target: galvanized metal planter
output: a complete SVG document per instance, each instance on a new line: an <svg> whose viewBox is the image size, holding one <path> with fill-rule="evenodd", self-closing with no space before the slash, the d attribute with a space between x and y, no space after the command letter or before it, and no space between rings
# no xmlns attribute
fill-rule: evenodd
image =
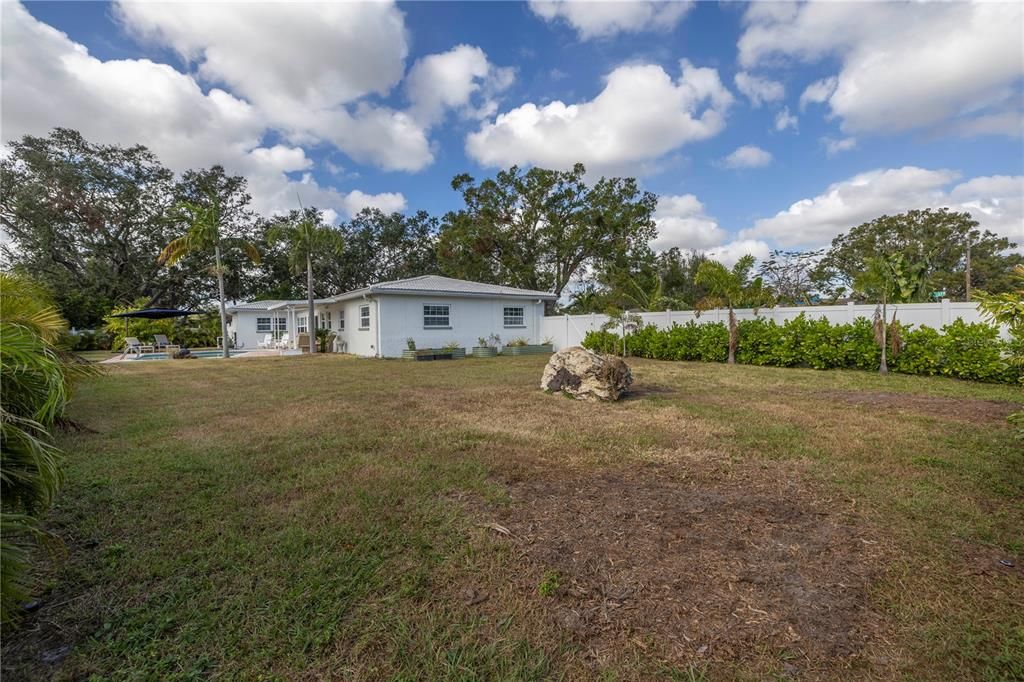
<svg viewBox="0 0 1024 682"><path fill-rule="evenodd" d="M473 357L486 358L495 357L497 354L497 349L489 346L484 346L482 347L472 347L472 353Z"/></svg>
<svg viewBox="0 0 1024 682"><path fill-rule="evenodd" d="M551 354L553 351L553 346L550 344L539 344L537 345L513 346L505 346L503 349L503 354L513 356L539 354Z"/></svg>
<svg viewBox="0 0 1024 682"><path fill-rule="evenodd" d="M404 350L402 353L402 359L419 361L449 359L464 359L466 356L466 348L456 348L454 349L430 349Z"/></svg>

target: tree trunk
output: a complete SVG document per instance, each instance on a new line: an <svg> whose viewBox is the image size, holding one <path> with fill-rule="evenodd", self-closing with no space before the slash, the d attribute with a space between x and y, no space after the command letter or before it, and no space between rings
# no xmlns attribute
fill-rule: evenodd
<svg viewBox="0 0 1024 682"><path fill-rule="evenodd" d="M887 307L886 300L883 296L882 306L881 347L882 345L881 359L879 373L883 375L888 373L887 360L887 347L888 343L887 336Z"/></svg>
<svg viewBox="0 0 1024 682"><path fill-rule="evenodd" d="M311 259L311 254L307 253L307 279L308 311L307 328L309 335L309 351L312 355L317 352L316 343L316 326L314 300L313 273Z"/></svg>
<svg viewBox="0 0 1024 682"><path fill-rule="evenodd" d="M229 358L229 352L227 328L224 277L221 262L221 254L219 244L215 244L215 264L218 282L219 294L219 302L221 325L222 349L222 358Z"/></svg>
<svg viewBox="0 0 1024 682"><path fill-rule="evenodd" d="M735 364L735 352L737 345L737 341L738 331L734 311L731 305L729 307L729 315L728 319L729 329L728 356L727 364Z"/></svg>

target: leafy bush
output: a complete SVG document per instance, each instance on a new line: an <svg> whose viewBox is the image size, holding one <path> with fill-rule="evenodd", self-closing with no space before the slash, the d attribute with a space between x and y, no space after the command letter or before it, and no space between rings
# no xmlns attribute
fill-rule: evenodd
<svg viewBox="0 0 1024 682"><path fill-rule="evenodd" d="M136 318L128 318L127 327L128 331L127 336L136 337L143 343L152 343L155 334L165 334L171 343L188 348L215 347L221 333L219 314L215 312L177 318L168 318L155 320ZM145 299L140 299L131 305L116 307L105 319L105 334L111 341L111 348L118 350L124 348L126 323L124 318L114 318L109 315L145 308L149 302Z"/></svg>
<svg viewBox="0 0 1024 682"><path fill-rule="evenodd" d="M728 328L725 323L718 322L700 325L696 325L701 329L697 344L697 350L699 359L706 362L725 362L728 357L729 333Z"/></svg>
<svg viewBox="0 0 1024 682"><path fill-rule="evenodd" d="M742 364L763 365L773 364L773 354L781 339L781 328L773 321L760 318L753 320L743 320L738 323L739 331L739 344L737 350L737 362Z"/></svg>
<svg viewBox="0 0 1024 682"><path fill-rule="evenodd" d="M0 614L5 622L10 619L26 592L25 576L29 551L36 540L46 534L37 520L50 504L58 491L62 478L61 464L62 454L52 442L52 430L63 418L74 377L94 372L94 367L73 361L59 343L67 327L45 290L23 275L0 272L0 383L3 387L0 397Z"/></svg>
<svg viewBox="0 0 1024 682"><path fill-rule="evenodd" d="M802 314L780 325L771 320L760 319L740 321L737 362L744 364L823 369L841 368L874 370L878 368L881 352L870 320L859 318L852 323L832 325L825 319L811 319ZM940 331L924 326L914 329L898 327L903 343L902 351L893 358L892 370L907 374L938 375L992 382L1021 381L1024 368L1009 361L1024 349L1018 338L1007 342L1000 339L997 327L984 324L967 324L958 320ZM638 327L626 340L626 348L631 355L653 359L725 362L728 352L728 329L724 323L698 324L693 321L664 330L651 325ZM602 353L621 353L622 339L611 330L589 332L583 340L583 346Z"/></svg>
<svg viewBox="0 0 1024 682"><path fill-rule="evenodd" d="M923 324L919 328L907 331L903 334L904 344L903 352L894 360L893 370L902 373L924 375L937 375L942 371L945 339L937 330Z"/></svg>
<svg viewBox="0 0 1024 682"><path fill-rule="evenodd" d="M581 344L584 347L599 353L609 354L614 353L620 348L618 335L608 331L601 330L587 332Z"/></svg>
<svg viewBox="0 0 1024 682"><path fill-rule="evenodd" d="M109 334L103 331L85 330L74 334L68 334L65 342L68 348L73 351L83 351L110 350L113 339Z"/></svg>
<svg viewBox="0 0 1024 682"><path fill-rule="evenodd" d="M516 337L505 343L505 346L512 347L523 347L529 345L529 341L524 337Z"/></svg>
<svg viewBox="0 0 1024 682"><path fill-rule="evenodd" d="M860 317L850 324L841 324L844 362L843 366L848 368L872 371L877 371L880 363L881 349L875 340L874 329L872 321L864 317Z"/></svg>
<svg viewBox="0 0 1024 682"><path fill-rule="evenodd" d="M1006 344L999 341L997 328L983 323L966 324L961 320L957 320L943 328L944 336L942 345L943 353L941 372L945 375L960 378L987 381L1015 380L1014 376L1011 380L1008 364L1001 356Z"/></svg>

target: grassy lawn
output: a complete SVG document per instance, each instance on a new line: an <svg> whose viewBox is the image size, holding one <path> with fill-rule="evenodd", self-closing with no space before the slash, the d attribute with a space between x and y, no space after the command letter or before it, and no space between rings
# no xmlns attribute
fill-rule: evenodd
<svg viewBox="0 0 1024 682"><path fill-rule="evenodd" d="M72 416L89 430L61 437L68 453L67 484L49 522L60 542L42 564L43 606L3 638L3 671L14 678L187 679L214 676L233 679L709 679L820 678L1011 679L1024 677L1024 452L1004 418L1024 397L1018 388L914 377L635 360L636 393L616 405L581 403L537 390L544 357L414 363L321 356L144 363L115 367L77 392Z"/></svg>

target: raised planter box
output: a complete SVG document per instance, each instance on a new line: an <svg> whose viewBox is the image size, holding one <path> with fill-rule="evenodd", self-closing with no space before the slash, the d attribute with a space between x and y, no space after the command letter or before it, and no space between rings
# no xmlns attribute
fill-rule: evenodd
<svg viewBox="0 0 1024 682"><path fill-rule="evenodd" d="M422 361L435 360L462 359L466 357L466 352L465 348L456 348L454 349L430 349L404 350L402 354L402 359Z"/></svg>
<svg viewBox="0 0 1024 682"><path fill-rule="evenodd" d="M493 347L485 346L483 347L472 347L472 353L473 357L484 358L489 358L497 356L497 349Z"/></svg>
<svg viewBox="0 0 1024 682"><path fill-rule="evenodd" d="M513 356L540 354L551 354L553 351L553 346L549 344L539 344L537 345L515 346L505 346L503 349L503 354Z"/></svg>

